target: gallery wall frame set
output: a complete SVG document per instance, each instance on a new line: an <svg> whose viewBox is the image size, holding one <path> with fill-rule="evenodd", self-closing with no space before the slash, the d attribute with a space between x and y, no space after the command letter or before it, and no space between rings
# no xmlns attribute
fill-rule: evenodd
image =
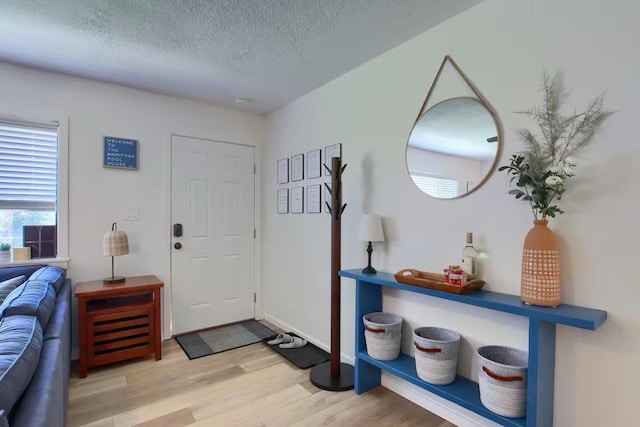
<svg viewBox="0 0 640 427"><path fill-rule="evenodd" d="M322 148L309 151L305 154L298 154L277 161L277 181L278 185L302 181L306 179L315 179L331 175L329 166L332 162L333 157L342 157L342 143L338 143L324 147L324 154ZM329 212L328 204L331 199L327 182L324 186L321 184L277 189L277 214L298 213L304 213L306 204L306 213L313 213ZM324 192L325 208L323 209L322 197ZM324 168L325 174L321 173Z"/></svg>

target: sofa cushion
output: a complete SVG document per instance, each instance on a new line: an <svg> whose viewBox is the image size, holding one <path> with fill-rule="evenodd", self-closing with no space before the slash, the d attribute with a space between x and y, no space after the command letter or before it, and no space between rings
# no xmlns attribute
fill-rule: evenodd
<svg viewBox="0 0 640 427"><path fill-rule="evenodd" d="M52 313L47 326L43 330L43 336L45 340L55 338L63 339L64 342L70 342L69 336L70 338L71 324L71 284L70 280L66 279L63 285L57 294L53 312Z"/></svg>
<svg viewBox="0 0 640 427"><path fill-rule="evenodd" d="M42 329L36 317L16 315L0 318L0 410L9 413L29 384L37 367L43 343Z"/></svg>
<svg viewBox="0 0 640 427"><path fill-rule="evenodd" d="M55 292L48 282L29 279L11 292L0 306L0 315L4 317L15 315L21 315L36 316L42 328L46 328L54 307L56 296Z"/></svg>
<svg viewBox="0 0 640 427"><path fill-rule="evenodd" d="M0 281L2 281L19 276L24 275L28 278L35 272L45 266L41 264L36 265L18 266L4 267L0 268Z"/></svg>
<svg viewBox="0 0 640 427"><path fill-rule="evenodd" d="M59 291L66 276L66 272L63 268L56 266L45 266L40 268L31 275L28 279L34 279L44 281L49 281L57 293Z"/></svg>
<svg viewBox="0 0 640 427"><path fill-rule="evenodd" d="M23 275L16 277L0 282L0 305L9 294L11 292L20 285L26 280L26 276Z"/></svg>

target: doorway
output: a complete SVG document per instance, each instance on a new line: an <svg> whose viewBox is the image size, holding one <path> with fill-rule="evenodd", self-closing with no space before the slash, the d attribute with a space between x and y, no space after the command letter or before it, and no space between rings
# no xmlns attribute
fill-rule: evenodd
<svg viewBox="0 0 640 427"><path fill-rule="evenodd" d="M223 142L173 135L171 139L171 219L172 225L171 254L172 335L254 318L255 312L255 147Z"/></svg>

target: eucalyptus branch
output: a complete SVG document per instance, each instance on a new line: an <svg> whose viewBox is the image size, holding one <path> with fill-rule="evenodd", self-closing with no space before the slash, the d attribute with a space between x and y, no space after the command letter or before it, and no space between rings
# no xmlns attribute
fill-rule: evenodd
<svg viewBox="0 0 640 427"><path fill-rule="evenodd" d="M602 123L615 112L603 111L604 94L599 95L590 102L584 112L562 115L560 111L563 102L566 97L562 89L558 75L551 76L544 70L540 87L543 94L542 105L516 113L525 115L536 123L540 136L527 129L517 129L516 132L522 141L524 149L520 154L512 156L508 165L500 167L498 171L506 171L511 176L510 183L516 183L516 188L508 191L518 199L528 201L535 219L544 219L564 213L554 202L560 200L565 191L565 181L575 175L574 170L575 162L569 157L589 143Z"/></svg>

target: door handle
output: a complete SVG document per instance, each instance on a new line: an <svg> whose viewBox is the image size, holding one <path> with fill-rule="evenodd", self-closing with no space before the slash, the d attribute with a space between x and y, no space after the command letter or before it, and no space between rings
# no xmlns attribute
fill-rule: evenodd
<svg viewBox="0 0 640 427"><path fill-rule="evenodd" d="M174 248L178 250L182 248L182 244L180 242L176 242L174 245Z"/></svg>

